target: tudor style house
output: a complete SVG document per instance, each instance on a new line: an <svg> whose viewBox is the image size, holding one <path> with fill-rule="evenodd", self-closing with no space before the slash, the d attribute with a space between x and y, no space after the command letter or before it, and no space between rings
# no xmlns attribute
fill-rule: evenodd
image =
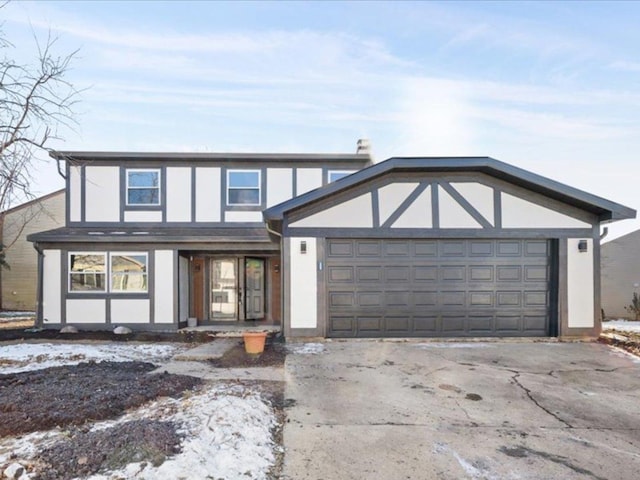
<svg viewBox="0 0 640 480"><path fill-rule="evenodd" d="M594 337L600 332L600 224L636 216L634 210L490 158L393 158L373 165L367 153L337 155L115 153L111 152L54 152L51 156L66 163L66 199L67 219L65 227L29 236L39 253L39 289L38 325L49 329L71 324L84 329L110 329L119 324L141 330L174 330L186 326L190 318L199 325L281 325L286 337L414 337L459 336L480 337L529 336Z"/></svg>

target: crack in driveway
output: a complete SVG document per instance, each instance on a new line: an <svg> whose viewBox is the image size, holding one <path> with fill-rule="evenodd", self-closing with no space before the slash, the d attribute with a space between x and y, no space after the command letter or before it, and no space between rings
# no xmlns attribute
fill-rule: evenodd
<svg viewBox="0 0 640 480"><path fill-rule="evenodd" d="M526 394L529 399L539 408L569 428L574 428L570 423L563 419L555 413L551 411L539 403L533 396L530 389L526 387L520 382L518 378L521 375L519 371L510 370L513 374L512 379L516 385L522 389Z"/></svg>

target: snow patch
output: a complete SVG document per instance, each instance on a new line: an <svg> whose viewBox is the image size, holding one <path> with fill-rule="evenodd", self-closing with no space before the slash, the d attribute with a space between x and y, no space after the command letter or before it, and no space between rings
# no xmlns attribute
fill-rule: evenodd
<svg viewBox="0 0 640 480"><path fill-rule="evenodd" d="M620 319L620 320L611 321L603 322L602 325L603 330L617 330L631 332L636 332L640 333L640 321L629 321Z"/></svg>
<svg viewBox="0 0 640 480"><path fill-rule="evenodd" d="M134 479L146 480L219 478L223 479L248 478L258 480L267 479L269 471L275 462L275 450L279 447L274 443L271 433L277 422L273 409L258 393L240 385L218 384L200 392L187 395L178 399L166 397L149 403L142 407L131 411L116 420L97 422L92 426L91 431L102 430L129 421L144 419L175 422L184 436L181 453L176 454L157 467L145 462L130 464L119 470L92 475L85 480L111 480ZM38 450L49 447L66 437L65 431L55 429L50 431L36 432L20 437L8 437L0 440L0 465L13 461L29 464L35 458Z"/></svg>
<svg viewBox="0 0 640 480"><path fill-rule="evenodd" d="M237 478L266 479L269 471L275 460L274 450L276 446L272 440L271 431L276 424L275 414L269 405L255 392L247 391L245 387L222 385L183 399L163 399L138 412L136 417L156 418L181 424L180 433L185 435L181 453L171 457L158 467L145 463L135 463L117 471L90 476L87 480L115 480L124 478L131 479L160 480L171 478ZM130 416L125 416L118 422L131 420ZM103 424L99 428L104 428L115 423ZM176 410L172 415L166 415L170 410Z"/></svg>
<svg viewBox="0 0 640 480"><path fill-rule="evenodd" d="M320 343L304 343L306 344L301 344L295 345L297 344L288 345L287 348L290 353L297 354L322 354L325 350L324 344Z"/></svg>
<svg viewBox="0 0 640 480"><path fill-rule="evenodd" d="M167 344L97 344L79 343L67 344L39 343L27 344L0 346L0 374L15 373L65 365L75 365L82 362L93 361L112 361L116 362L133 361L143 361L157 364L169 359L177 353L185 349L185 347Z"/></svg>

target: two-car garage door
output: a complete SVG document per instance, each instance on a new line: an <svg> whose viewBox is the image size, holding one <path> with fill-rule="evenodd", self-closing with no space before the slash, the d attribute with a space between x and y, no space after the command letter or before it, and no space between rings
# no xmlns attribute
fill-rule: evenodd
<svg viewBox="0 0 640 480"><path fill-rule="evenodd" d="M494 240L476 239L429 240L425 239L388 240L384 239L328 239L326 246L326 281L328 324L328 337L341 337L534 336L545 336L550 334L551 245L549 240L506 239Z"/></svg>

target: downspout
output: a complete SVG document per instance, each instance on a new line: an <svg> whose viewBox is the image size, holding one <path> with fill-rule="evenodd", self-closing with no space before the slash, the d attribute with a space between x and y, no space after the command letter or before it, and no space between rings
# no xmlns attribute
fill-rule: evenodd
<svg viewBox="0 0 640 480"><path fill-rule="evenodd" d="M599 238L601 242L606 236L607 236L609 231L607 226L605 226L604 228L603 226L603 231L600 236Z"/></svg>
<svg viewBox="0 0 640 480"><path fill-rule="evenodd" d="M34 247L38 254L37 271L38 273L37 290L36 296L37 300L36 319L34 327L39 329L43 329L43 276L44 254L42 249L37 242L34 242Z"/></svg>
<svg viewBox="0 0 640 480"><path fill-rule="evenodd" d="M282 337L284 334L284 295L285 291L284 286L284 252L283 235L270 228L268 221L264 223L267 231L267 232L276 236L280 238L280 288L281 294L279 300L281 304L280 310L281 314L280 323L281 321L281 329L280 336Z"/></svg>

